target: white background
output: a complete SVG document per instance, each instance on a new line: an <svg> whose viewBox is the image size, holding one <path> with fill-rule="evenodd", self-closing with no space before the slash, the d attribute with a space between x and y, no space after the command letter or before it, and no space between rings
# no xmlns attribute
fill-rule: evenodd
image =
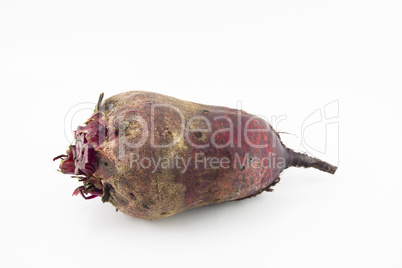
<svg viewBox="0 0 402 268"><path fill-rule="evenodd" d="M402 267L402 248L401 111L400 97L402 68L401 7L400 1L175 1L4 1L0 1L1 168L1 267L8 267L157 267ZM335 176L314 170L293 168L285 171L273 193L264 193L255 198L192 210L158 221L150 222L128 217L98 199L87 201L70 195L79 184L76 180L57 172L58 164L51 158L65 152L69 143L65 136L65 117L71 107L81 103L92 108L76 112L72 120L74 128L89 117L100 93L104 91L106 97L129 90L144 90L157 92L192 101L235 108L238 100L242 101L244 111L269 117L287 115L276 126L277 130L291 134L281 134L286 144L298 150L303 150L301 135L303 121L311 114L331 102L339 101L339 115L325 132L325 122L311 126L304 139L314 148L330 148L320 157L340 166Z"/></svg>

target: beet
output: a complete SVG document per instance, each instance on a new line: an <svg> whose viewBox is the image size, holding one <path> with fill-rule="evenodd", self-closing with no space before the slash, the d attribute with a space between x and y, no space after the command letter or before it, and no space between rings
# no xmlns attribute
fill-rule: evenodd
<svg viewBox="0 0 402 268"><path fill-rule="evenodd" d="M86 200L100 196L103 202L109 202L119 210L128 215L149 220L160 219L186 210L211 204L243 199L254 196L264 191L271 191L273 186L278 182L280 173L288 167L312 167L333 174L338 168L320 160L287 148L282 142L278 134L265 120L242 111L223 107L203 105L159 94L139 91L134 91L115 95L102 102L102 93L94 112L83 127L79 126L75 134L75 144L70 146L66 153L53 159L62 159L59 170L65 174L72 174L74 178L78 178L83 184L74 191L73 195L82 195Z"/></svg>

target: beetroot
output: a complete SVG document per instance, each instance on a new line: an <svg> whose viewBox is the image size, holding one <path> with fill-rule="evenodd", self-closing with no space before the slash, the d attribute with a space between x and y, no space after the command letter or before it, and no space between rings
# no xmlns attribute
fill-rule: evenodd
<svg viewBox="0 0 402 268"><path fill-rule="evenodd" d="M288 167L312 167L333 174L337 168L323 161L289 149L282 143L278 134L265 120L242 111L228 108L198 104L150 92L133 91L116 95L102 102L103 93L93 114L87 121L83 127L79 126L75 134L75 144L70 146L66 154L58 156L53 160L62 159L59 170L65 174L72 174L74 178L78 178L83 184L74 191L73 195L82 195L86 200L100 196L103 202L109 202L123 213L136 217L149 220L164 218L185 210L211 204L243 199L254 196L264 191L269 191L279 180L279 174Z"/></svg>

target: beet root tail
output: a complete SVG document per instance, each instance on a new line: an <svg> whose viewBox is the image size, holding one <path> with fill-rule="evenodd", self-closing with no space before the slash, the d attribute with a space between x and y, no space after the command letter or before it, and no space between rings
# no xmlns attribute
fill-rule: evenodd
<svg viewBox="0 0 402 268"><path fill-rule="evenodd" d="M303 153L296 152L290 149L289 150L289 154L288 167L294 166L295 167L303 167L308 168L310 167L315 168L328 173L333 174L337 171L337 166L334 166L330 164L319 159L315 158Z"/></svg>

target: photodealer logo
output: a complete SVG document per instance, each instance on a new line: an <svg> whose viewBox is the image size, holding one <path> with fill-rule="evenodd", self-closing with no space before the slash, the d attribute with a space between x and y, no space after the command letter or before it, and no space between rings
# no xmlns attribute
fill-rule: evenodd
<svg viewBox="0 0 402 268"><path fill-rule="evenodd" d="M125 110L118 116L114 116L111 121L106 118L103 124L107 130L99 129L97 136L100 140L114 140L114 146L118 147L117 154L119 161L127 157L126 152L140 148L145 145L155 149L163 149L176 146L192 147L197 149L212 148L223 149L229 147L241 148L245 146L256 149L268 148L269 142L275 140L276 133L270 130L269 121L273 129L277 129L277 125L282 121L287 120L287 115L272 116L270 120L261 115L255 116L243 112L241 101L238 101L236 111L217 114L213 116L206 111L200 111L192 116L184 115L183 111L177 107L169 104L153 104L149 106L147 112L140 113L136 110L130 111ZM306 152L315 157L339 165L339 100L335 100L314 111L303 121L300 131L300 143ZM79 125L87 119L89 114L93 111L94 103L84 102L74 106L66 113L64 134L71 145L75 140L73 126ZM155 166L152 161L159 161L163 164L163 159L140 159L136 161L142 161L142 166ZM188 159L184 160L177 159L176 161L186 168ZM159 120L168 114L170 122ZM278 145L273 142L270 146L274 148ZM226 160L220 158L219 163ZM105 138L106 132L109 136Z"/></svg>

